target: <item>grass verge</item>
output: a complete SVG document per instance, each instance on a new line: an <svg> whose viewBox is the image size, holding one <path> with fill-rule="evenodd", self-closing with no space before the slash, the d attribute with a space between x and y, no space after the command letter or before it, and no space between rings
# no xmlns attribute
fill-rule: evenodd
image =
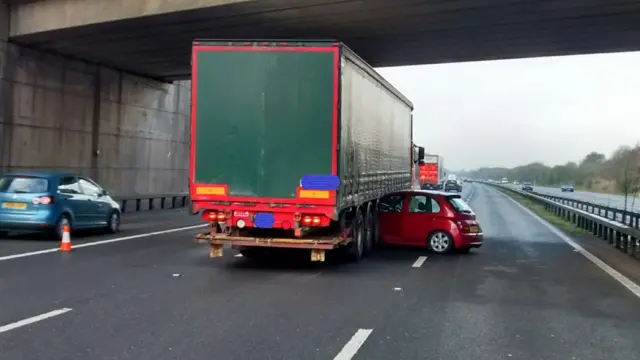
<svg viewBox="0 0 640 360"><path fill-rule="evenodd" d="M566 232L576 235L590 235L590 233L575 226L572 223L554 215L553 213L548 211L541 205L528 198L512 192L498 188L498 190L502 192L516 201L526 207L539 216L543 218L553 225Z"/></svg>

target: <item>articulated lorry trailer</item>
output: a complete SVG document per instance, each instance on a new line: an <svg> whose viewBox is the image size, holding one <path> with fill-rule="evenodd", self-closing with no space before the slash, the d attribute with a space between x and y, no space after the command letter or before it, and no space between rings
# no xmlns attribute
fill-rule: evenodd
<svg viewBox="0 0 640 360"><path fill-rule="evenodd" d="M353 260L358 260L375 246L378 240L377 205L379 199L390 193L411 188L416 164L412 139L412 103L347 47L336 41L258 41L198 40L192 44L192 95L190 177L190 193L193 214L199 213L210 226L210 231L197 235L198 242L210 244L210 257L222 256L224 244L229 244L248 257L266 254L270 248L310 249L311 261L324 261L326 250L341 249Z"/></svg>

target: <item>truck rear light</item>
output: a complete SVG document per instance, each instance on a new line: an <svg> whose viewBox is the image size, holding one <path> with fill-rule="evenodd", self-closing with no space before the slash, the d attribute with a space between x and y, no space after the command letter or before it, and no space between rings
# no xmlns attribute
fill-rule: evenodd
<svg viewBox="0 0 640 360"><path fill-rule="evenodd" d="M226 216L225 213L221 212L220 211L217 215L217 221L224 221L226 220Z"/></svg>
<svg viewBox="0 0 640 360"><path fill-rule="evenodd" d="M53 203L53 198L48 196L43 196L41 197L37 197L31 200L34 205L48 205L52 203Z"/></svg>
<svg viewBox="0 0 640 360"><path fill-rule="evenodd" d="M294 216L294 220L296 221L300 221L301 219L302 218L300 213L295 213Z"/></svg>
<svg viewBox="0 0 640 360"><path fill-rule="evenodd" d="M206 221L211 222L215 222L217 219L217 212L213 211L207 211L209 210L202 212L202 218Z"/></svg>
<svg viewBox="0 0 640 360"><path fill-rule="evenodd" d="M310 226L316 226L320 225L322 221L320 216L304 216L303 215L302 220L303 225Z"/></svg>

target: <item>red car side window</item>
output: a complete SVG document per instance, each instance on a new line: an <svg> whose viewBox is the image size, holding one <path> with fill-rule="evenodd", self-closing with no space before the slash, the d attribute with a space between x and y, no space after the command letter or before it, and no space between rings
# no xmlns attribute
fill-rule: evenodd
<svg viewBox="0 0 640 360"><path fill-rule="evenodd" d="M378 210L382 212L402 212L403 205L404 199L404 195L390 195L383 198L380 202L378 206Z"/></svg>
<svg viewBox="0 0 640 360"><path fill-rule="evenodd" d="M440 213L440 207L436 200L430 197L423 195L415 195L411 197L411 201L409 205L409 213Z"/></svg>

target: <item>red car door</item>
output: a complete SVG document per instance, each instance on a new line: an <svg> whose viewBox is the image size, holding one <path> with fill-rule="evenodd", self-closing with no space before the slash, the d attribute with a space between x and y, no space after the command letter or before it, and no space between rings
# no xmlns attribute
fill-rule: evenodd
<svg viewBox="0 0 640 360"><path fill-rule="evenodd" d="M419 246L426 246L429 234L440 226L442 221L441 208L435 199L427 195L418 193L416 194L411 194L407 205L407 211L403 213L402 230L402 234L403 242L408 245Z"/></svg>
<svg viewBox="0 0 640 360"><path fill-rule="evenodd" d="M389 244L400 244L402 239L402 213L405 201L406 194L391 194L382 198L378 204L378 216L380 240Z"/></svg>

